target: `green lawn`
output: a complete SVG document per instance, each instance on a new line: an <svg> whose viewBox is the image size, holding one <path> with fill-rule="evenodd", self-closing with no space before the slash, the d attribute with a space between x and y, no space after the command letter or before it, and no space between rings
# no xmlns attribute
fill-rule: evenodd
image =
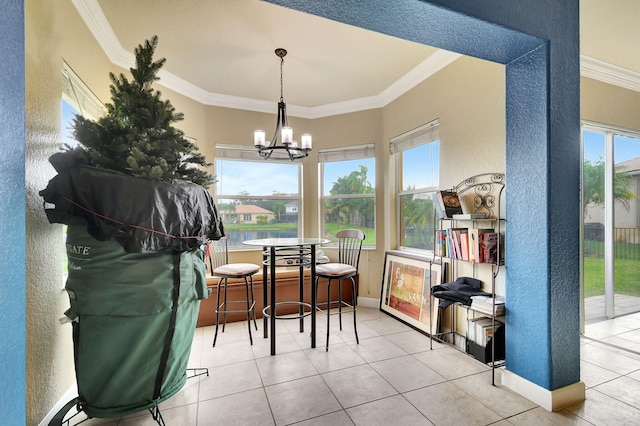
<svg viewBox="0 0 640 426"><path fill-rule="evenodd" d="M230 231L251 230L293 230L297 229L297 223L283 223L263 224L259 225L253 224L244 224L246 223L238 224L228 224L224 224L225 229Z"/></svg>
<svg viewBox="0 0 640 426"><path fill-rule="evenodd" d="M615 290L616 294L622 294L634 296L640 296L640 260L634 259L616 259L615 264ZM604 294L604 259L597 257L585 257L584 262L584 298Z"/></svg>
<svg viewBox="0 0 640 426"><path fill-rule="evenodd" d="M361 227L350 225L340 225L333 223L325 223L325 235L327 235L327 238L333 239L338 232L345 229L358 229L362 231L365 235L364 245L375 245L375 230L372 228Z"/></svg>

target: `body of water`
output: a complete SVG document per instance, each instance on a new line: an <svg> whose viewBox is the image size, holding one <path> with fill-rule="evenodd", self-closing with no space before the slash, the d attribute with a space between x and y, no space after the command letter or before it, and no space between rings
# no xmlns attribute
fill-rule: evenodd
<svg viewBox="0 0 640 426"><path fill-rule="evenodd" d="M227 231L230 236L229 243L229 247L247 247L242 244L243 241L249 240L269 238L294 238L298 237L297 231L293 230L280 231L278 230L241 230L237 231Z"/></svg>

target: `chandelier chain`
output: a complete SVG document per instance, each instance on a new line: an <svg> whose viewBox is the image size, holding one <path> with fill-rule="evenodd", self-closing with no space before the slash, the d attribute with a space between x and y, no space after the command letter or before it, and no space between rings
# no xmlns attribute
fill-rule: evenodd
<svg viewBox="0 0 640 426"><path fill-rule="evenodd" d="M280 98L280 102L283 102L283 71L284 57L281 57L280 70L280 74L281 74L280 78L281 94Z"/></svg>

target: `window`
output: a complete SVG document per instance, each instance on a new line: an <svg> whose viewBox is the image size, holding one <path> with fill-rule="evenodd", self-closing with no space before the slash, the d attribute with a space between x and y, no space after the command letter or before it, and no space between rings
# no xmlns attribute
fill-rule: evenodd
<svg viewBox="0 0 640 426"><path fill-rule="evenodd" d="M76 148L77 142L73 136L73 121L76 115L81 115L86 118L94 120L102 116L105 110L103 105L99 100L81 80L69 66L63 60L62 75L61 116L61 149ZM62 249L66 249L66 237L67 229L66 225L62 227L63 237L63 244ZM68 271L67 258L65 254L63 268L65 282Z"/></svg>
<svg viewBox="0 0 640 426"><path fill-rule="evenodd" d="M75 147L77 143L72 135L72 126L75 115L81 115L88 119L96 120L104 114L105 110L103 105L100 101L82 81L79 77L69 66L66 62L63 62L62 73L62 98L61 102L62 120L62 127L61 125L63 146Z"/></svg>
<svg viewBox="0 0 640 426"><path fill-rule="evenodd" d="M435 120L399 136L392 138L390 146L391 153L396 157L397 209L397 226L399 239L398 244L399 248L427 250L433 250L433 241L435 229L433 204L432 197L439 184L439 136L438 132L439 122Z"/></svg>
<svg viewBox="0 0 640 426"><path fill-rule="evenodd" d="M322 236L336 243L336 233L342 229L353 228L362 230L366 235L364 245L375 245L375 156L374 144L319 151L319 159L321 174L321 203L322 209L321 218Z"/></svg>
<svg viewBox="0 0 640 426"><path fill-rule="evenodd" d="M624 129L596 123L583 123L582 132L583 161L582 168L582 222L583 289L586 323L639 311L640 303L634 302L640 294L637 284L637 267L640 256L640 203L638 197L640 193L640 134L637 130ZM588 300L599 300L598 304Z"/></svg>
<svg viewBox="0 0 640 426"><path fill-rule="evenodd" d="M229 248L243 248L242 241L261 238L287 238L299 236L300 225L301 164L287 160L282 161L271 159L266 161L258 157L253 147L217 144L215 150L216 192L217 206L226 231L230 234Z"/></svg>

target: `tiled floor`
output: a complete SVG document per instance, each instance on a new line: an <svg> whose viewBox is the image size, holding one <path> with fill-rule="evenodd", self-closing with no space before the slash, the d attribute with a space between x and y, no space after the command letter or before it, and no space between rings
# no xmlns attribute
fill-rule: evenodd
<svg viewBox="0 0 640 426"><path fill-rule="evenodd" d="M278 322L277 356L269 356L268 338L263 340L261 330L254 334L254 345L250 346L245 323L229 324L224 334L218 336L217 347L211 348L214 327L197 328L189 366L208 368L210 375L189 379L181 392L159 405L166 426L245 425L385 425L595 425L640 425L640 313L588 326L590 338L582 338L582 381L587 385L587 401L562 412L551 413L506 388L491 385L491 369L457 350L434 342L430 351L430 339L375 309L358 307L358 324L360 344L356 345L350 319L345 320L342 333L337 328L336 316L332 318L331 343L328 353L324 348L325 316L319 313L318 348L309 350L308 333L298 333L296 320ZM157 425L147 411L115 421L91 419L84 425Z"/></svg>

